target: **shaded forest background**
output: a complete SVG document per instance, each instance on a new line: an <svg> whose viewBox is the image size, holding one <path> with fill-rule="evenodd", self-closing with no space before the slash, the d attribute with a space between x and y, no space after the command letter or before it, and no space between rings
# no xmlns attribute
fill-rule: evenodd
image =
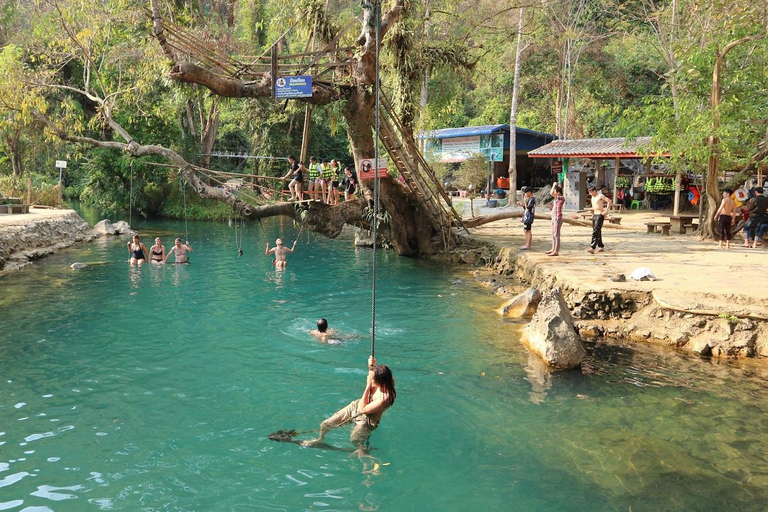
<svg viewBox="0 0 768 512"><path fill-rule="evenodd" d="M586 0L501 2L488 0L417 0L406 2L399 20L382 41L382 81L402 120L418 131L459 126L509 123L515 82L515 62L519 55L517 125L567 138L653 135L655 148L671 152L670 168L705 175L716 160L718 170L748 170L765 161L768 121L768 77L765 2L727 1ZM132 198L134 215L177 217L183 215L178 171L148 164L149 159L132 159L117 150L64 142L31 114L39 111L74 133L106 140L116 137L99 112L106 106L75 92L94 87L107 99L111 116L143 143L170 147L189 161L211 169L280 176L288 169L283 160L208 157L213 152L282 157L300 152L305 111L302 102L267 99L222 99L197 86L181 84L166 77L169 64L153 36L147 1L0 0L0 193L19 194L31 179L36 200L47 203L57 196L55 160L67 160L64 198L80 200L105 212L126 211ZM362 10L358 3L333 0L181 0L163 2L163 17L205 39L214 51L246 58L263 54L278 39L281 53L300 53L310 47L320 12L338 29L357 22ZM353 164L339 102L313 108L307 155ZM193 218L224 218L232 214L227 206L197 199L187 214ZM353 46L359 27L344 33L339 46Z"/></svg>

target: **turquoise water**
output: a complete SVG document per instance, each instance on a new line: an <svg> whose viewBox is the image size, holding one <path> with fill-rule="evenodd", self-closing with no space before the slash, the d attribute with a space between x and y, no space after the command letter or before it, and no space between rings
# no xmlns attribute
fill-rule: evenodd
<svg viewBox="0 0 768 512"><path fill-rule="evenodd" d="M247 225L242 258L238 259L233 230L224 223L190 223L193 265L132 269L125 264L125 239L109 238L59 253L0 281L0 510L53 511L121 510L420 511L765 510L768 499L768 401L764 383L767 372L759 363L713 363L659 348L591 346L583 370L547 376L519 343L517 324L500 322L493 310L501 301L476 287L470 277L440 265L380 253L377 316L377 356L394 370L399 398L372 436L370 459L350 454L349 428L332 431L327 441L340 450L308 448L268 440L266 435L279 429L310 430L329 414L362 394L369 346L371 251L351 249L351 242L304 235L285 272L276 273L264 253L264 234L258 225ZM184 224L170 222L139 226L148 246L158 233L169 246ZM343 338L324 346L307 333L323 315ZM265 222L270 241L279 235L291 242L297 233L291 223ZM74 261L99 263L77 272L67 268Z"/></svg>

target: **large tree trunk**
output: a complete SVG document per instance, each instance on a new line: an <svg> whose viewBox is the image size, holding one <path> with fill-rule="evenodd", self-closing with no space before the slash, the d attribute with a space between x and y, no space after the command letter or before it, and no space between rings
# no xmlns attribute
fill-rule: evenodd
<svg viewBox="0 0 768 512"><path fill-rule="evenodd" d="M423 210L424 204L399 182L390 178L383 178L379 180L380 187L379 191L380 203L389 215L390 219L389 226L385 228L385 233L399 255L416 256L438 252L440 240L429 222L429 217ZM374 157L374 147L375 95L366 87L360 86L348 90L345 97L346 101L343 114L347 122L348 136L356 165L361 159ZM361 180L362 184L371 191L374 186L374 180Z"/></svg>
<svg viewBox="0 0 768 512"><path fill-rule="evenodd" d="M508 171L509 175L510 191L514 199L517 188L517 180L516 137L519 85L521 62L521 56L524 49L522 45L522 37L524 26L524 8L519 8L519 19L517 43L515 56L514 73L513 90L510 114L510 145L509 158L510 158Z"/></svg>
<svg viewBox="0 0 768 512"><path fill-rule="evenodd" d="M718 208L719 194L718 180L720 172L719 149L719 141L718 134L721 119L719 109L722 89L721 82L721 76L727 54L734 48L745 43L765 38L768 33L768 27L764 26L760 34L744 37L729 43L720 51L716 51L716 58L713 70L711 92L712 128L712 133L709 138L709 147L710 153L706 183L706 213L702 221L701 232L705 238L713 238L717 236L717 227L714 216Z"/></svg>
<svg viewBox="0 0 768 512"><path fill-rule="evenodd" d="M12 166L12 172L15 177L19 177L22 176L23 172L22 147L20 143L21 129L20 125L12 128L6 136L6 143Z"/></svg>

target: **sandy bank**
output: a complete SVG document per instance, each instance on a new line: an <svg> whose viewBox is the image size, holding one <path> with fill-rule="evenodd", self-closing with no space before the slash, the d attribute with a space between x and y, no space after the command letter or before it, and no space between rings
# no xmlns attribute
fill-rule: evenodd
<svg viewBox="0 0 768 512"><path fill-rule="evenodd" d="M701 241L696 235L672 235L646 234L645 222L661 219L670 212L633 211L623 213L621 229L603 229L606 253L592 255L587 253L591 232L589 228L564 224L562 230L562 248L558 257L550 257L543 253L551 248L550 221L536 220L533 226L533 248L529 251L518 250L523 242L523 232L519 218L499 221L470 230L472 243L494 248L492 267L496 273L512 274L521 282L547 289L557 286L563 289L570 308L584 330L584 335L628 338L672 345L698 353L727 357L768 356L768 322L762 319L768 318L768 249L744 249L740 235L731 249L718 248L717 243ZM649 267L660 280L613 282L608 277L621 273L627 276L637 267ZM480 212L499 213L499 208ZM468 260L479 259L477 255L469 255ZM513 291L501 289L506 295ZM548 212L540 207L539 214Z"/></svg>
<svg viewBox="0 0 768 512"><path fill-rule="evenodd" d="M56 251L96 237L91 228L74 210L63 210L41 209L32 208L28 214L6 214L0 215L0 273L20 268L35 260L51 254Z"/></svg>

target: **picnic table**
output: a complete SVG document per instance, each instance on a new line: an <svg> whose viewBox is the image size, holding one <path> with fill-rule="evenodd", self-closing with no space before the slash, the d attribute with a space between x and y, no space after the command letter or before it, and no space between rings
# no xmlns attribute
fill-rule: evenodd
<svg viewBox="0 0 768 512"><path fill-rule="evenodd" d="M676 233L685 234L687 226L692 226L697 223L693 221L698 221L699 215L687 215L681 214L679 215L673 215L669 216L671 228L671 232L672 231Z"/></svg>

